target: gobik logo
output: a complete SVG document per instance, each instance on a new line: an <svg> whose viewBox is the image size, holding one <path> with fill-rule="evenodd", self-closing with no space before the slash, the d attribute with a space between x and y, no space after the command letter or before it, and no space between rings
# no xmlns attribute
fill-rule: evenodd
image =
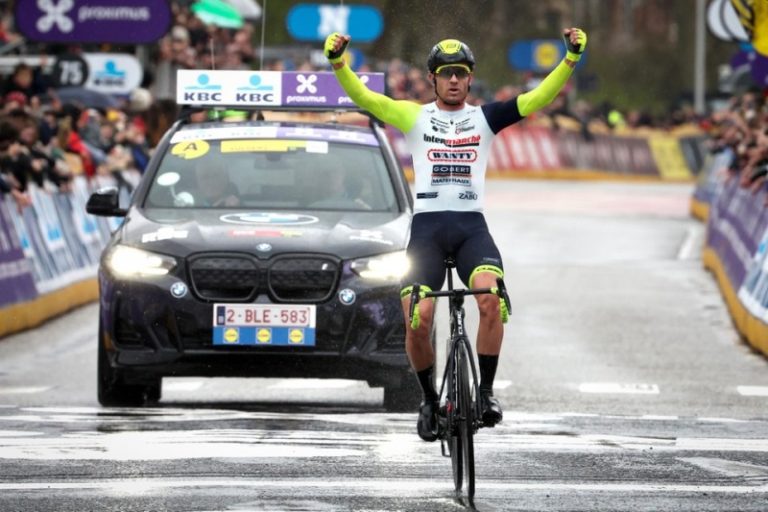
<svg viewBox="0 0 768 512"><path fill-rule="evenodd" d="M55 25L62 33L68 33L73 30L74 24L71 18L66 15L74 8L74 0L60 0L58 3L54 0L38 0L37 3L38 8L45 13L36 23L36 27L40 32L45 33L49 32Z"/></svg>

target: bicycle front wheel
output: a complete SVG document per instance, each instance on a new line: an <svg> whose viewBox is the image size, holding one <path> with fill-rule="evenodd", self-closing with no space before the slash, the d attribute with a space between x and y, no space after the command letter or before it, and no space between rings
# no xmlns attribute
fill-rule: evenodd
<svg viewBox="0 0 768 512"><path fill-rule="evenodd" d="M465 346L461 344L457 347L452 375L453 379L450 388L451 392L449 398L448 404L450 408L450 445L455 491L460 492L466 482L467 493L470 498L474 496L475 488L474 448L473 440L475 415L472 400L470 381L471 371L469 367L470 359Z"/></svg>

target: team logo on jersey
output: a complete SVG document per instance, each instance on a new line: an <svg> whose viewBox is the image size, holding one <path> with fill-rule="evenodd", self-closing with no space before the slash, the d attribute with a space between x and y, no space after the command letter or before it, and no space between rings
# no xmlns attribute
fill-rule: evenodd
<svg viewBox="0 0 768 512"><path fill-rule="evenodd" d="M475 162L477 159L477 151L473 149L432 149L428 151L428 159L433 162Z"/></svg>
<svg viewBox="0 0 768 512"><path fill-rule="evenodd" d="M475 130L475 125L470 125L471 121L471 117L460 121L456 123L455 128L455 134L459 135L464 132Z"/></svg>
<svg viewBox="0 0 768 512"><path fill-rule="evenodd" d="M466 165L434 165L432 171L431 184L434 186L454 184L452 185L471 186L471 167Z"/></svg>
<svg viewBox="0 0 768 512"><path fill-rule="evenodd" d="M450 139L447 139L430 135L424 133L423 138L424 142L429 143L443 144L446 146L455 148L458 147L471 147L480 145L481 137L480 135L474 135L466 137Z"/></svg>
<svg viewBox="0 0 768 512"><path fill-rule="evenodd" d="M438 132L445 134L449 131L450 127L449 123L441 120L434 117L430 117L430 121L433 131Z"/></svg>

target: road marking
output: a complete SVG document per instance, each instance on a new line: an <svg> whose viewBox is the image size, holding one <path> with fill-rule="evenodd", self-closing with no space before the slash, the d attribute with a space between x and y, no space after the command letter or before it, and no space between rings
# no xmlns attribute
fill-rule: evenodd
<svg viewBox="0 0 768 512"><path fill-rule="evenodd" d="M641 420L664 421L677 421L680 419L679 416L652 415L644 415L640 417Z"/></svg>
<svg viewBox="0 0 768 512"><path fill-rule="evenodd" d="M292 390L305 389L339 389L351 387L361 384L363 382L343 379L286 379L271 385L270 384L269 389L288 389Z"/></svg>
<svg viewBox="0 0 768 512"><path fill-rule="evenodd" d="M175 380L168 382L163 380L162 387L163 392L174 392L183 391L187 392L191 391L195 391L199 389L204 385L204 381L200 380Z"/></svg>
<svg viewBox="0 0 768 512"><path fill-rule="evenodd" d="M697 259L698 257L697 251L701 250L697 243L697 235L700 231L690 226L687 231L686 237L683 242L678 252L677 257L678 260L684 260Z"/></svg>
<svg viewBox="0 0 768 512"><path fill-rule="evenodd" d="M33 436L23 435L0 435L0 459L39 460L110 460L114 461L214 459L243 459L328 457L361 459L370 456L373 450L385 455L416 453L425 448L414 433L402 431L379 435L350 432L331 432L326 429L277 431L254 428L250 429L175 430L107 432L83 431L69 432L59 435L42 434ZM476 448L480 453L500 448L520 452L597 452L644 451L648 450L672 452L757 452L768 454L768 439L724 438L667 438L597 434L570 435L517 433L512 425L491 435L476 437Z"/></svg>
<svg viewBox="0 0 768 512"><path fill-rule="evenodd" d="M0 394L29 394L42 393L53 388L50 386L22 386L12 387L0 387Z"/></svg>
<svg viewBox="0 0 768 512"><path fill-rule="evenodd" d="M419 493L425 490L442 492L453 485L449 482L436 479L359 479L339 481L324 479L285 478L277 480L267 479L239 479L234 477L223 479L141 479L108 479L73 481L27 482L0 483L0 491L46 490L82 490L86 489L135 494L177 488L221 488L320 489L337 489L342 493L349 489L364 490L376 495L390 495L393 491ZM521 483L502 481L484 481L477 485L487 490L504 491L528 491L532 490L553 491L589 491L615 493L635 492L648 493L688 493L761 494L768 493L768 485L715 485L648 483Z"/></svg>
<svg viewBox="0 0 768 512"><path fill-rule="evenodd" d="M660 394L659 386L655 384L637 383L583 383L579 385L579 391L583 393L608 394Z"/></svg>
<svg viewBox="0 0 768 512"><path fill-rule="evenodd" d="M703 468L707 470L723 474L730 477L751 478L765 478L768 474L768 466L759 465L719 458L692 457L690 458L678 458L678 460Z"/></svg>
<svg viewBox="0 0 768 512"><path fill-rule="evenodd" d="M737 392L743 396L755 396L768 397L768 386L737 386Z"/></svg>
<svg viewBox="0 0 768 512"><path fill-rule="evenodd" d="M714 423L745 423L749 422L749 420L729 418L713 417L697 417L697 421L701 422Z"/></svg>
<svg viewBox="0 0 768 512"><path fill-rule="evenodd" d="M494 390L495 389L502 390L507 388L511 386L512 385L512 381L508 380L496 380L493 385Z"/></svg>
<svg viewBox="0 0 768 512"><path fill-rule="evenodd" d="M113 461L213 459L248 459L277 458L281 459L363 457L370 455L357 445L372 445L376 443L374 438L352 437L346 433L335 434L324 431L286 431L285 436L275 435L265 440L266 431L259 429L213 429L209 430L181 430L118 432L103 433L93 432L71 432L61 436L9 437L0 437L0 459L45 460L108 460ZM414 445L418 441L414 436Z"/></svg>

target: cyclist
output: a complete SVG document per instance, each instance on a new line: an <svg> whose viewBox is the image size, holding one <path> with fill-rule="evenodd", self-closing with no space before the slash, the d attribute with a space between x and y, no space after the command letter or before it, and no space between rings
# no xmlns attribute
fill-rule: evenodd
<svg viewBox="0 0 768 512"><path fill-rule="evenodd" d="M402 282L407 285L417 282L426 290L440 290L445 276L443 261L448 254L454 256L460 278L468 287L495 287L497 277L504 277L501 256L490 234L482 212L486 166L491 141L495 134L552 102L566 83L586 46L587 34L578 28L569 28L562 31L567 55L537 87L507 101L490 103L477 107L465 103L473 78L475 59L468 45L454 39L443 40L433 47L427 58L428 78L434 86L436 101L423 105L404 100L395 100L369 90L347 65L343 57L350 36L333 33L325 40L324 51L343 89L358 106L402 131L413 158L416 200L407 253L412 268ZM411 286L406 286L401 293L406 322L406 350L423 392L416 431L423 440L432 441L437 439L438 396L434 385L434 353L429 339L435 302L427 300L419 301L420 326L413 330L408 322ZM480 375L480 396L483 424L491 427L502 420L502 409L492 390L503 337L502 319L507 314L496 295L477 295L480 318L476 342Z"/></svg>

